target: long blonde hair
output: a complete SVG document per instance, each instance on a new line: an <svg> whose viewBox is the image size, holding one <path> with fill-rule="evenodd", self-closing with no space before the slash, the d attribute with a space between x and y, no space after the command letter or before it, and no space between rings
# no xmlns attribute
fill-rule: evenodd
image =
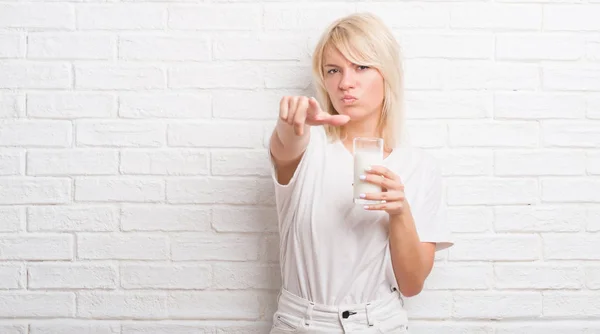
<svg viewBox="0 0 600 334"><path fill-rule="evenodd" d="M336 49L348 60L358 65L373 67L380 72L384 80L384 100L378 130L383 136L386 147L393 148L402 144L404 135L403 80L403 71L400 53L400 46L389 28L376 16L370 13L356 13L336 20L325 30L315 48L312 58L312 70L318 97L325 111L333 115L339 114L334 107L325 87L323 63L325 50L332 48ZM329 126L325 125L327 136L333 139L341 139L344 128Z"/></svg>

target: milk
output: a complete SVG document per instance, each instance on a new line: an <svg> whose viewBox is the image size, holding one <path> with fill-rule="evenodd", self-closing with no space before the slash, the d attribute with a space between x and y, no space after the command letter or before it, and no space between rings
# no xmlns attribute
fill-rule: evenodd
<svg viewBox="0 0 600 334"><path fill-rule="evenodd" d="M375 184L358 179L362 175L366 175L366 168L375 165L382 165L383 161L383 154L382 150L369 150L361 151L359 150L354 153L354 179L353 190L354 202L359 204L380 203L380 201L367 200L359 198L360 194L373 193L378 193L382 192L382 188Z"/></svg>

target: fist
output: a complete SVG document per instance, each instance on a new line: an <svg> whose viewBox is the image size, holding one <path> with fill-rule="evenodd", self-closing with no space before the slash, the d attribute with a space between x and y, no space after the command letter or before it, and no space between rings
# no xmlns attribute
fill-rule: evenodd
<svg viewBox="0 0 600 334"><path fill-rule="evenodd" d="M345 124L351 119L346 115L332 115L322 110L319 104L315 98L303 96L286 96L281 99L279 116L282 121L285 122L294 127L294 133L299 136L304 134L305 125L313 126L317 126L326 124L334 126L340 126Z"/></svg>

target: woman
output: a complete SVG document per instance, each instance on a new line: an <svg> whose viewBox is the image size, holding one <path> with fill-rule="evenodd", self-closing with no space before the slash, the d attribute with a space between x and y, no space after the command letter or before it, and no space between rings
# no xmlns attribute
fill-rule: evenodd
<svg viewBox="0 0 600 334"><path fill-rule="evenodd" d="M313 74L316 80L319 99L299 96L281 98L279 119L270 141L270 147L279 223L281 257L282 285L271 333L408 333L407 318L402 296L416 296L421 290L433 266L435 251L451 246L443 219L442 186L439 170L433 159L420 150L402 147L402 77L399 47L391 32L378 18L370 14L354 14L335 21L324 33L313 55ZM383 192L362 194L364 199L385 200L382 204L362 206L353 203L353 158L352 145L354 137L379 137L384 139L384 163L364 171L362 180L382 186Z"/></svg>

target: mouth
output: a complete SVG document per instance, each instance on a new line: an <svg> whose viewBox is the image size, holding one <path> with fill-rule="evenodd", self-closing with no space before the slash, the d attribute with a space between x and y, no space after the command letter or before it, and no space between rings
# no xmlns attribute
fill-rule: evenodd
<svg viewBox="0 0 600 334"><path fill-rule="evenodd" d="M345 96L341 99L344 104L350 104L354 103L357 99L355 97L349 96Z"/></svg>

